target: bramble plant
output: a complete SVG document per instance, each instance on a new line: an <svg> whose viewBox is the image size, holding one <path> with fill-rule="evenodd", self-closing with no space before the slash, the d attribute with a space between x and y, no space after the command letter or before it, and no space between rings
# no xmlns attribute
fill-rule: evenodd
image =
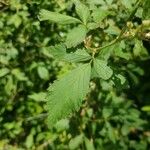
<svg viewBox="0 0 150 150"><path fill-rule="evenodd" d="M105 80L115 86L117 81L119 80L121 86L124 86L126 83L125 71L115 67L115 62L120 63L123 58L126 62L126 65L137 57L141 59L149 59L148 53L144 47L141 40L150 38L149 33L144 32L150 28L150 20L143 20L140 25L133 25L132 20L137 11L140 7L144 7L143 15L147 17L148 15L150 1L148 0L147 1L139 0L136 2L134 7L130 10L130 14L128 18L124 24L121 30L117 31L113 37L114 39L109 42L109 40L105 42L96 41L94 34L94 30L101 30L101 34L98 36L103 36L104 39L107 38L104 32L108 25L105 21L107 17L114 16L111 13L111 9L107 8L103 8L92 5L87 5L77 0L74 0L75 10L77 17L73 17L55 12L53 12L43 9L40 12L39 18L42 21L48 20L52 23L60 24L65 25L73 24L73 28L69 30L66 37L66 41L56 45L48 48L50 52L55 58L59 60L77 64L77 68L76 68L66 75L60 79L56 81L49 87L48 92L47 100L48 105L47 108L49 112L48 119L49 125L53 125L59 120L65 118L75 111L79 109L89 90L90 80L97 78L101 80ZM135 44L134 49L126 48L126 42L131 39Z"/></svg>
<svg viewBox="0 0 150 150"><path fill-rule="evenodd" d="M148 150L150 146L150 59L150 0L0 0L0 150L111 150Z"/></svg>

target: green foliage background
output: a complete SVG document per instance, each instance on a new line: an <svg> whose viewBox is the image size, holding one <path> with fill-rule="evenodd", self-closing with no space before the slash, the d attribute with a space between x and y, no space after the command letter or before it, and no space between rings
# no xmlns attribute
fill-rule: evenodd
<svg viewBox="0 0 150 150"><path fill-rule="evenodd" d="M61 149L76 149L97 150L102 149L107 150L111 149L114 150L148 150L150 146L150 80L149 42L143 40L144 46L141 40L134 39L132 38L123 42L115 48L116 50L109 62L114 71L118 76L114 76L114 86L111 80L108 81L95 79L90 83L90 91L80 110L72 115L70 118L61 120L53 127L47 127L47 106L44 98L50 83L52 83L55 79L60 78L76 65L54 59L50 51L47 47L65 41L67 32L72 29L75 25L59 25L46 21L41 23L38 18L40 9L46 9L77 17L74 8L73 2L68 0L14 0L1 0L0 3L0 150L26 150ZM85 0L86 4L92 8L96 5L109 10L99 18L101 20L100 27L90 32L94 35L94 44L103 43L109 43L120 31L124 25L136 1L132 0ZM147 8L139 7L132 22L136 28L141 23L143 19L149 19ZM124 50L119 53L120 47ZM105 50L103 56L107 57ZM150 2L147 0L145 6Z"/></svg>

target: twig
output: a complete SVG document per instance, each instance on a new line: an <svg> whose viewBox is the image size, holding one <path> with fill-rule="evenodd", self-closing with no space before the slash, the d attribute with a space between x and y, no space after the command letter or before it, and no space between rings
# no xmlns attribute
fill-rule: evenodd
<svg viewBox="0 0 150 150"><path fill-rule="evenodd" d="M116 43L120 41L122 36L125 32L128 27L126 23L125 25L118 36L115 38L117 39L115 39L107 45L101 46L103 47L95 48L100 51L101 50L115 44ZM133 10L128 18L126 22L131 21L133 18L137 10L142 3L143 0L138 0L136 3L135 8L134 6Z"/></svg>

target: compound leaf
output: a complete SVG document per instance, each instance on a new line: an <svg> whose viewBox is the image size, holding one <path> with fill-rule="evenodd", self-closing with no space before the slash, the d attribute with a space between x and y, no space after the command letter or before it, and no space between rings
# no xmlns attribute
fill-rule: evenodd
<svg viewBox="0 0 150 150"><path fill-rule="evenodd" d="M91 65L89 64L84 64L75 69L64 77L62 79L58 80L52 84L48 90L48 94L47 98L48 104L48 109L49 113L48 118L49 125L53 125L54 124L59 120L64 118L71 114L73 112L79 109L83 99L84 99L89 89L89 85L91 70Z"/></svg>

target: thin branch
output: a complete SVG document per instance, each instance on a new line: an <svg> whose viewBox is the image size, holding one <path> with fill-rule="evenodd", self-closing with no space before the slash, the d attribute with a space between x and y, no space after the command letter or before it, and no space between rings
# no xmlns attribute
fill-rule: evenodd
<svg viewBox="0 0 150 150"><path fill-rule="evenodd" d="M126 23L125 25L118 36L116 37L117 38L112 41L107 45L101 46L103 47L95 48L100 51L101 50L110 46L113 45L121 40L122 40L122 36L125 32L128 27ZM143 0L138 0L136 3L136 4L131 13L126 21L127 22L132 20L137 10L141 4L142 4Z"/></svg>
<svg viewBox="0 0 150 150"><path fill-rule="evenodd" d="M137 10L141 4L142 4L143 0L138 0L135 5L135 6L132 11L126 22L128 22L132 20ZM126 23L118 37L118 41L119 40L126 30L128 28L127 23Z"/></svg>

